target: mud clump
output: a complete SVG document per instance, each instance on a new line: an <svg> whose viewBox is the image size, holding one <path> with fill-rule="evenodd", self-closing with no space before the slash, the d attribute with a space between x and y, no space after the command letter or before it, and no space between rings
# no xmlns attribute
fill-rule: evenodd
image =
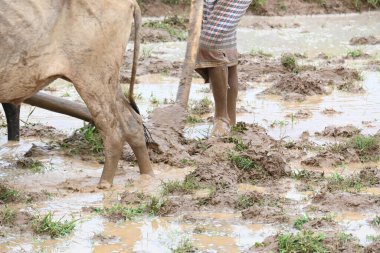
<svg viewBox="0 0 380 253"><path fill-rule="evenodd" d="M204 185L215 186L218 188L223 188L236 186L238 182L239 171L238 171L230 166L223 163L214 163L210 164L205 164L199 165L197 169L189 175L197 179L198 182Z"/></svg>
<svg viewBox="0 0 380 253"><path fill-rule="evenodd" d="M282 233L266 238L263 243L254 246L249 249L255 252L318 252L351 252L360 253L367 252L365 248L359 244L351 235L346 240L342 240L339 233L327 231L319 231L315 229L306 230L306 229L298 233L290 234L292 233Z"/></svg>
<svg viewBox="0 0 380 253"><path fill-rule="evenodd" d="M345 162L354 162L352 163L360 162L360 158L359 156L354 149L345 147L345 148L340 149L338 153L336 153L330 150L326 150L321 152L315 156L307 158L301 162L303 164L308 166L317 167L326 167L337 166Z"/></svg>
<svg viewBox="0 0 380 253"><path fill-rule="evenodd" d="M261 222L287 222L289 219L289 217L285 215L282 205L282 200L279 198L269 194L264 194L255 192L251 192L240 196L235 204L235 208L243 211L241 212L243 219L249 219Z"/></svg>
<svg viewBox="0 0 380 253"><path fill-rule="evenodd" d="M380 241L375 241L377 242L374 242L365 248L365 249L364 253L375 253L380 252Z"/></svg>
<svg viewBox="0 0 380 253"><path fill-rule="evenodd" d="M287 114L286 116L287 118L304 119L310 118L312 116L312 112L308 110L304 110L302 109L296 112L297 113Z"/></svg>
<svg viewBox="0 0 380 253"><path fill-rule="evenodd" d="M323 148L317 155L307 158L302 161L302 164L310 166L318 167L329 166L336 166L344 162L344 163L355 162L353 163L361 162L363 163L371 161L377 161L380 156L380 136L376 135L372 136L356 135L345 142L332 144Z"/></svg>
<svg viewBox="0 0 380 253"><path fill-rule="evenodd" d="M65 134L64 134L53 127L44 125L37 123L39 124L27 124L21 127L20 130L20 136L25 137L35 137L46 138L55 140L60 139L66 137Z"/></svg>
<svg viewBox="0 0 380 253"><path fill-rule="evenodd" d="M374 207L378 207L380 203L380 197L376 196L371 196L363 194L354 193L340 192L333 193L325 191L316 195L312 198L312 203L319 204L320 210L329 211L333 210L337 211L346 210L364 210L368 211L373 209Z"/></svg>
<svg viewBox="0 0 380 253"><path fill-rule="evenodd" d="M350 45L373 45L380 44L380 39L376 38L377 37L370 35L372 36L362 37L354 37L350 39Z"/></svg>
<svg viewBox="0 0 380 253"><path fill-rule="evenodd" d="M320 136L329 137L340 137L349 138L354 136L360 134L361 130L356 127L352 125L348 125L346 126L337 127L335 126L329 126L325 128L322 132L316 132L315 134Z"/></svg>
<svg viewBox="0 0 380 253"><path fill-rule="evenodd" d="M57 142L58 146L64 151L66 155L73 156L80 156L82 160L90 160L94 159L94 155L98 156L97 160L101 162L105 159L103 153L104 148L102 138L95 126L88 124L81 128L76 130L73 135Z"/></svg>
<svg viewBox="0 0 380 253"><path fill-rule="evenodd" d="M361 80L360 74L355 70L342 67L330 68L314 68L309 69L304 66L299 68L299 74L291 73L279 74L275 80L275 84L271 87L263 91L262 94L267 94L280 95L286 100L296 100L303 101L307 96L320 95L325 95L330 94L333 86L340 90L348 92L364 92L363 88L356 83Z"/></svg>
<svg viewBox="0 0 380 253"><path fill-rule="evenodd" d="M271 87L264 91L263 94L269 94L280 95L284 97L288 95L293 93L305 96L319 95L328 94L328 93L324 86L324 83L320 80L313 78L309 75L302 75L293 74L285 76Z"/></svg>
<svg viewBox="0 0 380 253"><path fill-rule="evenodd" d="M264 206L254 206L252 207L251 207L246 210L242 211L242 215L243 219L249 219L254 220L260 222L287 222L289 218L285 215L284 216L283 211L282 209L278 207Z"/></svg>
<svg viewBox="0 0 380 253"><path fill-rule="evenodd" d="M359 177L362 181L366 182L372 186L379 185L380 185L380 169L368 167L360 171L359 176Z"/></svg>
<svg viewBox="0 0 380 253"><path fill-rule="evenodd" d="M321 112L326 115L331 115L340 114L343 113L335 110L336 109L331 108L326 108Z"/></svg>

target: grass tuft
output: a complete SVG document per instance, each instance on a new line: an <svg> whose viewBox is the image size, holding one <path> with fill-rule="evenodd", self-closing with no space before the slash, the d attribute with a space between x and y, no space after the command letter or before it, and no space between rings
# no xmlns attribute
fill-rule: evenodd
<svg viewBox="0 0 380 253"><path fill-rule="evenodd" d="M201 188L200 184L198 182L194 176L192 176L188 175L183 182L177 181L169 181L162 184L162 188L161 193L164 196L175 193L191 194L193 191Z"/></svg>
<svg viewBox="0 0 380 253"><path fill-rule="evenodd" d="M53 220L53 215L50 211L48 214L43 217L36 217L32 222L32 227L35 233L40 234L45 234L50 235L52 239L53 238L62 237L71 233L74 229L76 225L77 220L71 219L73 220L68 221L66 220L62 222L62 217L60 220L56 221Z"/></svg>
<svg viewBox="0 0 380 253"><path fill-rule="evenodd" d="M21 195L19 191L14 189L8 188L8 187L4 185L0 185L0 203L6 203L13 202L18 200L20 196Z"/></svg>
<svg viewBox="0 0 380 253"><path fill-rule="evenodd" d="M326 237L323 233L315 233L311 231L303 231L297 234L283 234L279 235L278 240L279 252L283 253L287 252L308 253L327 253L328 251L323 244L323 242Z"/></svg>
<svg viewBox="0 0 380 253"><path fill-rule="evenodd" d="M290 54L283 54L281 57L281 64L288 70L292 72L297 73L299 72L299 67L296 59L294 55Z"/></svg>
<svg viewBox="0 0 380 253"><path fill-rule="evenodd" d="M356 50L350 50L347 54L348 57L357 58L363 56L363 54L364 54L362 50L358 49L354 49Z"/></svg>
<svg viewBox="0 0 380 253"><path fill-rule="evenodd" d="M303 227L303 225L310 221L309 215L305 214L302 216L297 218L294 223L293 225L295 229L301 230Z"/></svg>
<svg viewBox="0 0 380 253"><path fill-rule="evenodd" d="M0 225L3 226L10 225L14 223L16 216L16 211L10 208L6 205L2 207L0 209Z"/></svg>
<svg viewBox="0 0 380 253"><path fill-rule="evenodd" d="M229 156L230 161L237 167L240 169L247 170L251 170L257 168L257 166L254 161L253 161L249 158L248 158L236 153L230 153Z"/></svg>

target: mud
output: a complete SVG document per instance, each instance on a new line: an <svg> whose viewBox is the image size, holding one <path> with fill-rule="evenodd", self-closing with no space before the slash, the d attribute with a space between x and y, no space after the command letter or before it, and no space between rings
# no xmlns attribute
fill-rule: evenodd
<svg viewBox="0 0 380 253"><path fill-rule="evenodd" d="M281 77L278 80L273 86L265 90L263 94L281 95L286 100L294 100L304 101L306 96L325 95L331 93L332 87L336 87L339 90L350 92L363 92L363 88L354 84L361 79L357 71L348 69L343 67L338 67L335 69L319 69L302 71L298 74L291 73L285 74Z"/></svg>
<svg viewBox="0 0 380 253"><path fill-rule="evenodd" d="M347 138L352 137L356 135L360 134L361 130L356 127L352 125L349 125L340 127L333 126L329 126L325 128L322 132L317 132L316 135L318 135L326 137L342 137Z"/></svg>
<svg viewBox="0 0 380 253"><path fill-rule="evenodd" d="M272 16L277 15L311 15L320 14L343 13L357 12L363 10L377 9L376 7L364 2L360 2L355 6L351 1L341 0L329 0L322 2L296 0L296 1L285 0L280 3L275 0L269 0L262 3L253 3L248 11L248 13L256 15ZM141 4L143 14L149 16L162 16L183 14L188 12L189 6L187 1L178 1L178 4L164 4L162 0L150 0L148 1L143 1Z"/></svg>
<svg viewBox="0 0 380 253"><path fill-rule="evenodd" d="M373 45L380 44L380 39L379 39L374 36L369 36L367 37L354 37L351 39L350 40L350 45L356 45L354 46L361 45Z"/></svg>
<svg viewBox="0 0 380 253"><path fill-rule="evenodd" d="M371 246L365 247L359 245L357 241L350 239L351 240L342 241L342 239L339 239L339 233L327 232L321 234L323 235L323 240L322 240L324 248L327 252L341 252L354 253L359 252L357 253L371 252L372 248ZM279 240L279 235L267 238L262 244L264 246L253 247L250 249L256 252L279 252L279 245L278 238ZM309 234L310 232L315 235L320 232L316 230L308 230ZM304 244L305 248L310 247L310 245L305 245ZM287 245L288 247L291 246Z"/></svg>
<svg viewBox="0 0 380 253"><path fill-rule="evenodd" d="M368 211L375 211L377 210L376 206L380 203L380 196L372 196L364 194L343 192L341 193L322 192L322 193L315 195L311 201L315 204L319 204L319 209L323 211L341 211L342 209L352 211L364 210Z"/></svg>
<svg viewBox="0 0 380 253"><path fill-rule="evenodd" d="M27 123L21 143L6 143L4 127L0 128L0 186L20 191L18 196L1 202L16 210L16 223L1 225L0 252L67 252L68 248L76 252L172 252L183 242L191 244L193 252L266 252L278 250L278 235L298 232L294 224L306 215L310 218L299 230L326 234L323 245L333 252L378 252L378 244L375 240L380 234L379 227L372 224L379 212L380 201L379 148L378 144L379 120L378 57L375 53L379 45L362 45L364 51L372 57L346 58L347 51L356 49L348 44L351 37L378 33L377 12L358 15L338 16L283 17L279 18L246 17L238 31L240 58L240 82L238 108L238 120L244 122L233 128L231 134L223 138L209 138L213 104L194 110L192 116L200 119L195 123L185 123L187 112L170 104L174 100L179 76L184 43L179 42L143 44L135 95L146 124L151 133L153 141L149 143L155 177L139 175L134 156L129 147L125 147L112 190L100 190L95 187L101 174L103 157L99 143L87 141L96 139L96 133L87 129L75 130L83 126L82 121L23 106L21 118ZM55 220L73 217L78 220L72 234L57 240L35 235L30 228L29 217L53 212ZM213 100L210 88L195 77L190 97L192 110L203 99ZM79 96L71 85L61 80L46 89L47 93L75 100ZM293 73L282 65L281 56L286 53L296 57L297 67ZM129 82L130 56L127 52L122 74L123 82ZM284 80L290 80L274 92L280 96L262 95L263 91L280 83ZM175 40L171 37L148 37L157 30L147 32L146 41ZM38 161L48 168L35 173L29 167ZM345 243L341 243L341 233L352 234ZM171 184L177 187L169 191L166 187ZM119 208L119 212L103 212ZM122 84L123 91L129 86ZM357 136L364 138L354 141Z"/></svg>

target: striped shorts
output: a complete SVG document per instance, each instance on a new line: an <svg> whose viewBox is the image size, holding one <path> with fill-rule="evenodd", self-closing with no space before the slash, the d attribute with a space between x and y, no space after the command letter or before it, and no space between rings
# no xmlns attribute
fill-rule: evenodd
<svg viewBox="0 0 380 253"><path fill-rule="evenodd" d="M205 68L221 66L232 66L237 64L238 57L236 43L236 31L238 24L248 8L252 0L204 0L204 5L202 27L200 41L200 46L197 59L196 68Z"/></svg>

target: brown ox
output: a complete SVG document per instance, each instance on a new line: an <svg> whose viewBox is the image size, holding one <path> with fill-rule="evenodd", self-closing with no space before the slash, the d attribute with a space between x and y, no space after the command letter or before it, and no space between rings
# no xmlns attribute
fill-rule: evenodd
<svg viewBox="0 0 380 253"><path fill-rule="evenodd" d="M123 56L131 30L133 15L140 25L140 10L135 0L25 0L21 1L7 0L0 0L0 102L18 105L57 78L62 78L71 81L89 109L94 122L100 131L104 145L105 163L99 186L104 187L111 187L124 142L129 143L137 158L141 173L153 174L145 142L144 133L141 119L130 106L129 101L125 98L118 82L119 70L123 60ZM135 50L133 70L134 74L139 50ZM133 93L133 74L130 90L130 97ZM138 42L135 41L135 49L138 48Z"/></svg>

